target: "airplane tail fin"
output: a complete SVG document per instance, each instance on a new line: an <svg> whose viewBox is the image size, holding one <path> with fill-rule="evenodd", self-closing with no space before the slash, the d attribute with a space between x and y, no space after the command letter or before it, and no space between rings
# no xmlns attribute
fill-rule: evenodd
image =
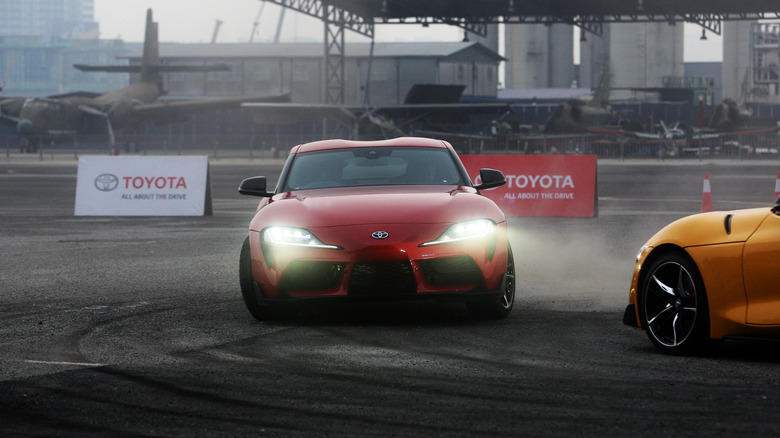
<svg viewBox="0 0 780 438"><path fill-rule="evenodd" d="M745 106L749 92L749 70L746 69L745 73L740 89L740 94L737 103L740 106Z"/></svg>
<svg viewBox="0 0 780 438"><path fill-rule="evenodd" d="M750 117L753 113L751 108L747 104L748 97L750 93L749 89L750 85L749 78L750 71L746 70L741 86L741 90L739 99L737 103L737 108L741 116L745 116Z"/></svg>
<svg viewBox="0 0 780 438"><path fill-rule="evenodd" d="M609 67L605 67L600 80L598 87L595 92L593 98L591 102L593 106L603 107L607 106L609 102L610 82L610 71Z"/></svg>
<svg viewBox="0 0 780 438"><path fill-rule="evenodd" d="M154 22L152 18L152 9L148 9L147 12L144 44L143 49L141 69L141 82L147 82L156 83L160 82L159 72L153 68L160 65L158 34L158 23Z"/></svg>
<svg viewBox="0 0 780 438"><path fill-rule="evenodd" d="M153 21L152 13L152 9L147 9L145 36L141 65L93 65L75 64L74 67L79 70L87 72L137 73L141 73L141 81L161 84L160 72L198 72L221 71L228 71L231 69L225 64L219 64L198 66L184 65L160 65L158 33L158 23Z"/></svg>
<svg viewBox="0 0 780 438"><path fill-rule="evenodd" d="M702 128L704 124L704 103L703 98L700 98L698 104L697 116L696 121L696 127L698 128Z"/></svg>

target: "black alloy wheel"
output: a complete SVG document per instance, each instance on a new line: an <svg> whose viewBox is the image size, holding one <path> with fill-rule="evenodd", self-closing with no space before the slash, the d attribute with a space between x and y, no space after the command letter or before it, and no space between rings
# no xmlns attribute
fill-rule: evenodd
<svg viewBox="0 0 780 438"><path fill-rule="evenodd" d="M651 265L640 289L639 300L641 324L646 331L650 340L658 349L667 354L684 355L702 353L711 343L709 337L709 318L706 294L702 278L694 262L684 253L672 252L663 255Z"/></svg>
<svg viewBox="0 0 780 438"><path fill-rule="evenodd" d="M507 263L504 284L503 293L500 297L477 301L467 303L468 309L472 315L478 318L489 319L502 319L507 317L511 312L514 306L516 285L515 280L515 268L513 254L510 243L507 241Z"/></svg>
<svg viewBox="0 0 780 438"><path fill-rule="evenodd" d="M247 237L242 246L240 254L239 269L240 286L244 302L251 315L258 321L265 321L279 318L281 314L278 309L268 306L260 305L256 292L252 273L250 249L249 238Z"/></svg>

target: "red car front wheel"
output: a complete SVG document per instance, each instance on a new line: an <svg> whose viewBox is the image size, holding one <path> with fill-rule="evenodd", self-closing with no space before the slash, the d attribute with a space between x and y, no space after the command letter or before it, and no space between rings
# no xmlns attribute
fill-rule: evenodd
<svg viewBox="0 0 780 438"><path fill-rule="evenodd" d="M515 297L515 271L514 260L511 247L507 241L507 264L503 289L503 293L500 297L466 303L472 315L478 318L491 319L502 319L507 317L511 312L514 305Z"/></svg>

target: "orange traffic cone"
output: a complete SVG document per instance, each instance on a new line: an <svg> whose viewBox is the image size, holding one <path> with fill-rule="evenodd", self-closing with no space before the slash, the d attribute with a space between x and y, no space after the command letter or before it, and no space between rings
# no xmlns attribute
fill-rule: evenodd
<svg viewBox="0 0 780 438"><path fill-rule="evenodd" d="M712 194L711 191L710 181L707 173L705 173L703 185L703 192L702 201L701 212L709 212L714 211Z"/></svg>
<svg viewBox="0 0 780 438"><path fill-rule="evenodd" d="M777 177L776 182L774 198L775 202L779 201L778 200L778 197L780 197L780 173L779 171Z"/></svg>

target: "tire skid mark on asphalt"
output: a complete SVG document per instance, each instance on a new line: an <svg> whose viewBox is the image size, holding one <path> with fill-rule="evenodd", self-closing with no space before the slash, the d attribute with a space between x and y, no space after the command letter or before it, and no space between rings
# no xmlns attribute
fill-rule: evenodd
<svg viewBox="0 0 780 438"><path fill-rule="evenodd" d="M8 317L12 317L16 318L33 316L43 314L50 314L52 310L58 310L64 312L77 312L85 310L103 310L109 308L116 310L132 309L145 306L152 304L147 301L134 301L105 304L94 304L89 306L73 307L70 305L70 301L64 300L59 301L28 302L14 306L8 306L8 309L3 309L4 311L11 310L11 307L20 307L24 309L24 313L12 315L4 314ZM40 310L30 311L30 307L40 307Z"/></svg>
<svg viewBox="0 0 780 438"><path fill-rule="evenodd" d="M201 345L193 346L177 347L172 343L165 348L159 350L155 353L163 356L184 358L191 359L198 356L213 357L219 357L225 346L232 346L238 343L250 342L254 339L296 329L296 327L277 327L249 338L225 339L218 342L205 342ZM121 315L95 322L75 335L78 344L84 339L94 334L96 335L104 329L112 325L136 318L143 318L151 315L162 314L173 311L182 311L181 307L174 305L173 306L154 308L148 311ZM140 302L136 303L129 303L121 307L112 307L111 310L125 310L152 304L148 302ZM85 308L71 310L73 311L92 310L96 312L105 313L105 309L98 309L96 305ZM234 354L231 360L237 360L243 362L253 361L253 359ZM214 304L234 303L235 299L215 301ZM79 354L84 354L83 348L78 347ZM98 334L107 337L107 333L103 332ZM270 329L266 325L265 329Z"/></svg>
<svg viewBox="0 0 780 438"><path fill-rule="evenodd" d="M256 363L264 363L265 361L260 359L218 349L212 348L208 348L210 349L198 351L207 356L221 360L233 362ZM182 356L192 356L190 355L179 355Z"/></svg>
<svg viewBox="0 0 780 438"><path fill-rule="evenodd" d="M134 318L168 312L172 310L180 310L180 308L172 305L173 306L154 308L147 311L122 315L117 315L104 320L96 321L91 325L84 328L78 335L80 339L90 334L103 327ZM136 306L120 307L112 308L112 310L123 310L144 307L144 305L138 305ZM92 305L86 308L71 309L71 311L95 310Z"/></svg>
<svg viewBox="0 0 780 438"><path fill-rule="evenodd" d="M261 358L242 354L236 350L243 350L245 346L240 346L234 343L229 346L233 351L229 352L213 350L200 352L213 356L246 362L273 362L284 361L286 369L299 362L295 359L305 350L306 354L317 356L322 363L337 363L348 368L368 365L374 367L379 366L391 369L416 369L441 366L444 360L450 367L461 368L466 364L477 364L481 367L501 367L501 362L498 358L486 357L479 354L467 354L452 352L438 352L432 355L427 347L410 348L405 345L389 345L366 344L367 340L357 334L352 335L339 329L321 328L315 331L323 335L328 335L329 339L337 338L346 341L327 345L292 345L275 347L274 359L270 360L266 355ZM530 365L544 367L548 364L540 360L514 365ZM306 337L311 339L315 333L309 333ZM479 340L475 338L474 343L479 344ZM556 364L552 358L549 363Z"/></svg>
<svg viewBox="0 0 780 438"><path fill-rule="evenodd" d="M69 367L73 366L78 367L99 367L106 366L106 364L96 363L80 362L58 361L51 361L39 360L25 359L20 361L31 364L49 365L58 366L64 366Z"/></svg>
<svg viewBox="0 0 780 438"><path fill-rule="evenodd" d="M256 345L258 339L264 339L268 337L283 334L292 331L297 331L301 327L271 327L263 325L264 332L252 336L197 348L168 353L172 356L190 359L205 358L216 358L238 362L255 363L259 362L266 363L268 360L262 360L256 357L245 355L235 351L238 347L242 349L251 347ZM229 349L234 351L226 351Z"/></svg>
<svg viewBox="0 0 780 438"><path fill-rule="evenodd" d="M122 310L133 309L142 307L150 305L150 303L146 301L142 301L136 302L125 303L118 305L113 305L97 304L89 306L78 308L71 309L65 310L70 312L77 311L93 311L116 310Z"/></svg>
<svg viewBox="0 0 780 438"><path fill-rule="evenodd" d="M413 376L421 371L416 369L412 372L399 372L395 369L387 369L367 375L361 373L359 380L355 378L358 368L343 366L313 369L310 363L291 359L287 356L281 356L271 365L281 373L290 374L297 374L307 379L312 379L332 385L337 382L335 386L344 387L354 387L358 385L364 389L361 393L382 393L387 390L404 391L404 397L414 394L430 399L442 399L442 394L446 394L446 400L476 400L487 403L494 403L498 400L505 402L513 402L517 400L511 396L499 397L495 392L493 387L485 388L476 388L465 386L457 379L453 379L453 372L448 372L446 376L438 376L434 373L426 376L425 381L415 381ZM412 420L398 420L385 423L396 427L425 427ZM433 380L446 386L446 390L439 389L432 384ZM546 388L533 389L538 392L544 393ZM439 436L444 429L437 427L436 431ZM498 373L494 379L502 379ZM467 365L463 369L473 369ZM372 418L372 422L381 423L376 420ZM492 433L485 436L497 436ZM458 428L459 433L464 431ZM410 368L399 368L402 370Z"/></svg>
<svg viewBox="0 0 780 438"><path fill-rule="evenodd" d="M672 203L700 203L702 198L690 199L672 199L650 198L627 198L609 197L599 196L598 201L620 202L627 203L645 202ZM757 203L754 201L728 200L715 200L719 203L725 204L742 205L750 206L759 208L771 204L768 200L766 204ZM688 214L697 213L695 212L688 212Z"/></svg>
<svg viewBox="0 0 780 438"><path fill-rule="evenodd" d="M663 203L682 202L688 203L695 202L701 202L701 199L691 199L681 198L675 199L669 198L665 199L659 198L638 198L636 197L626 198L599 196L598 201L625 202L665 202Z"/></svg>
<svg viewBox="0 0 780 438"><path fill-rule="evenodd" d="M1 217L17 217L21 215L26 217L31 216L44 216L48 217L65 216L73 216L73 207L47 207L44 209L32 207L14 207L6 205L3 205L3 213Z"/></svg>
<svg viewBox="0 0 780 438"><path fill-rule="evenodd" d="M67 244L93 244L105 246L132 245L148 245L160 243L156 240L135 241L123 240L111 240L89 239L68 239L66 240L57 240L56 243Z"/></svg>
<svg viewBox="0 0 780 438"><path fill-rule="evenodd" d="M61 300L34 301L12 304L0 305L0 311L3 316L4 322L9 322L13 320L51 315L53 311L64 313L78 311L81 309L74 308L68 300L63 299Z"/></svg>
<svg viewBox="0 0 780 438"><path fill-rule="evenodd" d="M285 405L281 400L291 397L298 397L299 392L286 393L284 397L257 399L249 399L218 394L212 391L195 389L186 379L175 381L155 379L113 367L100 367L97 371L128 383L153 389L157 392L165 392L173 396L183 397L189 402L196 400L241 408L250 408L264 413L263 418L226 418L218 413L200 414L201 419L219 420L221 424L230 423L262 426L265 433L274 428L285 436L296 435L296 432L312 432L311 427L307 427L306 422L300 422L304 418L309 422L314 418L340 423L348 422L352 423L357 422L369 424L374 427L380 425L397 430L401 428L412 430L416 433L427 431L427 436L440 435L445 432L463 432L462 428L454 426L433 425L418 421L396 418L367 418L361 413L340 412L336 409L324 410L315 407L311 408ZM158 413L160 409L138 406L153 413ZM101 402L118 403L116 400L100 399ZM318 426L314 431L319 435L323 430ZM325 376L331 375L325 372ZM393 380L392 384L398 383Z"/></svg>
<svg viewBox="0 0 780 438"><path fill-rule="evenodd" d="M72 215L69 217L64 217L54 218L54 221L59 222L72 222L88 224L92 223L96 223L113 224L118 222L124 219L129 219L129 217L118 217L110 216L112 217L94 216L76 216Z"/></svg>
<svg viewBox="0 0 780 438"><path fill-rule="evenodd" d="M75 179L77 175L73 174L52 174L30 173L20 173L15 172L11 173L0 173L0 179L25 179L29 178L42 179L53 179L60 178Z"/></svg>
<svg viewBox="0 0 780 438"><path fill-rule="evenodd" d="M175 306L169 306L167 307L153 308L147 311L113 316L92 323L88 325L68 336L68 340L74 345L74 349L80 356L85 357L89 354L82 347L82 342L91 336L98 336L103 329L114 324L139 317L169 312L173 310L178 310L179 308ZM137 305L139 306L119 307L114 310L121 310L132 309L140 307L144 307L144 305ZM74 311L80 311L85 309L74 309Z"/></svg>
<svg viewBox="0 0 780 438"><path fill-rule="evenodd" d="M590 364L580 364L561 360L557 351L547 352L529 358L521 354L507 361L506 357L485 356L480 353L483 340L478 335L472 339L473 349L467 349L468 352L458 351L438 351L432 354L427 346L419 346L411 348L406 345L384 344L386 345L366 344L368 340L361 334L352 334L336 328L320 328L320 333L329 335L329 339L340 339L350 342L334 345L306 346L307 353L316 355L326 362L331 358L337 358L332 361L346 367L355 366L359 367L365 365L385 367L387 369L424 369L428 367L435 369L445 364L452 369L469 374L469 364L480 368L500 368L509 364L514 367L523 368L530 367L557 372L574 369L590 370ZM287 348L278 348L276 360L283 358L289 359L295 357L300 348L291 346Z"/></svg>
<svg viewBox="0 0 780 438"><path fill-rule="evenodd" d="M618 209L619 208L600 207L599 214L601 217L612 216L633 216L646 217L648 212L646 212L627 207ZM693 214L691 210L684 211L680 210L676 211L672 210L665 210L665 211L653 214L656 217L672 217L675 219Z"/></svg>
<svg viewBox="0 0 780 438"><path fill-rule="evenodd" d="M50 360L23 358L9 358L8 361L33 365L60 367L84 367L93 368L109 366L111 363L93 362L88 361L89 353L84 351L81 345L83 340L99 332L104 328L128 320L163 313L180 310L179 306L168 306L163 308L154 308L144 312L136 312L114 316L96 321L72 332L63 335L59 345L71 345L70 349L75 355L74 360ZM70 307L68 302L63 302L56 304L49 303L43 304L40 311L23 315L16 315L16 318L28 318L43 314L49 315L52 309L58 309L63 313L79 313L86 312L93 315L101 314L105 315L109 312L125 311L145 307L151 305L149 301L130 302L103 304L96 304L84 307ZM173 357L184 357L189 356L174 348L167 351L158 351L158 354ZM196 351L202 353L206 350L215 348L215 344L209 344L195 349L187 348L186 352ZM217 349L221 345L233 345L236 340L230 340L216 344ZM295 329L290 327L285 327L276 331L285 331ZM247 358L241 360L246 362Z"/></svg>
<svg viewBox="0 0 780 438"><path fill-rule="evenodd" d="M97 304L85 307L80 307L72 308L65 302L55 304L47 303L43 305L41 311L19 315L14 315L14 319L29 318L35 316L51 314L51 309L59 309L63 314L70 313L80 313L86 311L93 314L104 313L107 309L123 311L129 309L134 309L147 306L151 303L144 301L138 302L128 302L117 305L101 305ZM85 358L79 347L80 340L89 335L102 325L106 325L118 320L129 317L133 317L140 314L135 313L128 316L120 316L107 321L102 321L88 326L69 334L64 334L62 339L60 345L72 345L72 351L81 358ZM13 361L30 364L47 365L67 367L98 367L105 366L108 364L102 363L96 363L85 361L65 361L33 359L23 359L10 359Z"/></svg>

